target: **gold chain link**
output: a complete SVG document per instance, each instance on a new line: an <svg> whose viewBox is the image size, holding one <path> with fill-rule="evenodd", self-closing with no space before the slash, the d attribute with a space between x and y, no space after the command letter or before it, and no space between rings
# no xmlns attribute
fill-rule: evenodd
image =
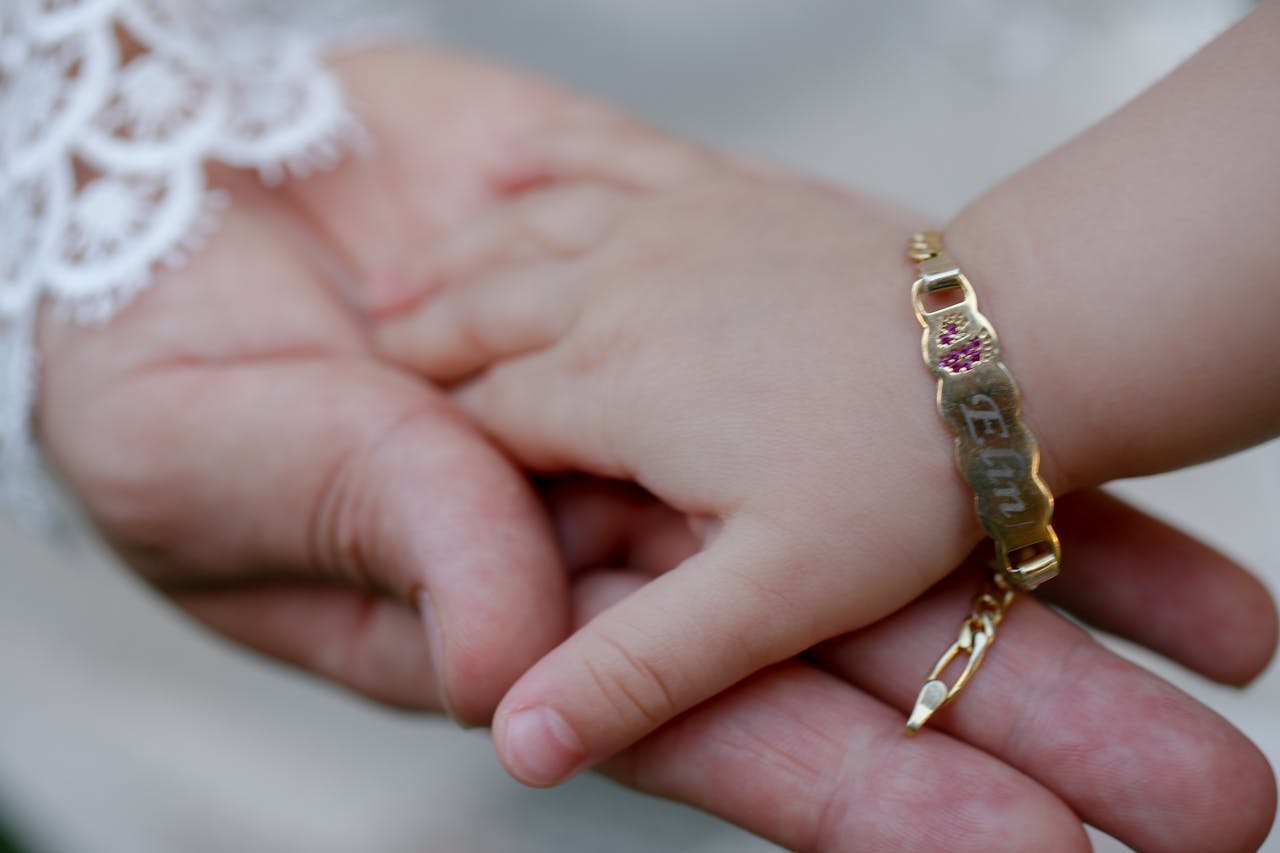
<svg viewBox="0 0 1280 853"><path fill-rule="evenodd" d="M1016 594L999 573L994 573L987 588L973 599L969 615L962 624L957 640L945 651L928 674L907 723L907 734L915 734L934 713L957 696L969 682L995 638L995 629L1003 619ZM953 685L948 686L941 676L961 654L968 657Z"/></svg>
<svg viewBox="0 0 1280 853"><path fill-rule="evenodd" d="M1058 539L1051 525L1053 497L1039 475L1039 449L1034 438L1020 419L1020 395L1011 375L1001 361L996 331L979 310L972 285L944 249L940 231L913 234L906 255L918 267L911 298L918 320L924 328L923 353L925 362L938 379L938 411L956 436L956 460L962 474L974 491L977 515L996 546L996 564L990 586L977 596L956 640L942 655L927 676L907 723L907 734L914 734L942 707L955 698L970 681L995 638L995 630L1019 590L1029 590L1057 574L1061 556ZM968 658L955 681L949 688L941 676L961 654ZM932 310L925 304L930 298L959 292L959 300Z"/></svg>

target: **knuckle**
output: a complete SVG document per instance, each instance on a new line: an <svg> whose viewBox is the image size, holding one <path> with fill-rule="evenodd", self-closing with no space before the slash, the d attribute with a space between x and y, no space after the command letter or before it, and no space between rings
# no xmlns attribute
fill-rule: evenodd
<svg viewBox="0 0 1280 853"><path fill-rule="evenodd" d="M498 349L503 337L494 316L495 306L493 300L481 289L473 289L458 293L455 297L453 325L456 330L465 351L480 357L487 357Z"/></svg>
<svg viewBox="0 0 1280 853"><path fill-rule="evenodd" d="M612 361L619 344L619 338L608 328L583 328L574 335L572 346L567 349L565 369L569 375L581 379L599 375Z"/></svg>
<svg viewBox="0 0 1280 853"><path fill-rule="evenodd" d="M591 199L577 186L523 197L515 206L516 230L536 257L569 258L580 255L594 244L595 227L598 220L589 206Z"/></svg>
<svg viewBox="0 0 1280 853"><path fill-rule="evenodd" d="M333 462L324 477L307 519L305 551L309 565L336 579L360 581L367 578L365 530L369 527L364 520L368 513L363 472L372 449L360 448L346 451Z"/></svg>
<svg viewBox="0 0 1280 853"><path fill-rule="evenodd" d="M634 649L631 643L609 632L595 629L587 639L599 650L594 656L585 658L584 664L598 692L612 705L620 720L650 729L656 727L682 711L678 696L660 663L654 661L642 650Z"/></svg>
<svg viewBox="0 0 1280 853"><path fill-rule="evenodd" d="M597 384L601 391L608 391L629 377L643 374L643 368L653 360L652 336L643 332L651 326L640 320L649 315L649 307L624 294L594 299L566 324L560 363L566 375L576 380L589 380Z"/></svg>
<svg viewBox="0 0 1280 853"><path fill-rule="evenodd" d="M385 589L388 583L373 570L373 560L380 551L382 469L380 460L393 452L402 435L424 420L442 417L442 413L429 406L418 406L388 418L381 427L353 440L345 449L336 455L321 479L306 519L304 550L309 566L336 579L367 589ZM394 593L408 595L408 590L387 590Z"/></svg>

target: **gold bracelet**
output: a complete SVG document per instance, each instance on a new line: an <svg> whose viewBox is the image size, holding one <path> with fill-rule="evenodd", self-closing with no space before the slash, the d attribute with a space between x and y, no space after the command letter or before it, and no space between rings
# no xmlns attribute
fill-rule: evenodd
<svg viewBox="0 0 1280 853"><path fill-rule="evenodd" d="M923 359L938 379L937 408L955 435L955 458L959 470L975 493L976 514L995 544L996 560L990 587L977 596L956 640L929 672L907 723L907 734L914 734L942 707L954 699L970 680L995 637L995 630L1018 590L1029 590L1057 575L1061 550L1051 522L1054 499L1039 475L1039 449L1034 437L1020 419L1020 396L1012 375L1002 363L995 329L979 311L973 286L943 248L940 232L925 232L912 236L907 255L918 267L912 290L913 308L923 328ZM940 676L962 654L968 658L953 685L948 687ZM926 299L952 299L951 304L929 310Z"/></svg>

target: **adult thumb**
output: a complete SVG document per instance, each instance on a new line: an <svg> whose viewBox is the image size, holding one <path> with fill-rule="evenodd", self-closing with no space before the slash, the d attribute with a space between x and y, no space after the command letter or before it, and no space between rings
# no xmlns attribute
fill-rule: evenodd
<svg viewBox="0 0 1280 853"><path fill-rule="evenodd" d="M507 687L568 633L567 584L550 528L528 483L431 388L372 359L316 358L168 368L139 375L111 398L129 429L113 429L111 412L96 413L105 423L75 425L112 445L111 452L58 452L57 436L49 436L58 462L81 493L97 521L129 561L160 585L182 587L182 604L226 634L381 698L401 696L407 688L379 686L369 673L382 668L400 682L422 669L418 652L399 652L408 663L393 666L379 659L425 642L436 695L462 722L486 723ZM359 605L373 592L394 600L421 618ZM156 400L168 401L164 416L143 424L136 412L157 410ZM344 587L356 597L316 595L316 585ZM299 595L280 595L282 575Z"/></svg>

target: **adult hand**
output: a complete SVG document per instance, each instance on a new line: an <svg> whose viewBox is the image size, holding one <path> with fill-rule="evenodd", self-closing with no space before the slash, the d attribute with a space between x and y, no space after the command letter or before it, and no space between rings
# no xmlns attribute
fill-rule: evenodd
<svg viewBox="0 0 1280 853"><path fill-rule="evenodd" d="M414 276L442 233L504 191L507 144L567 100L536 83L467 63L384 49L346 57L336 67L374 142L371 157L351 157L337 171L267 191L251 175L222 171L211 176L232 198L217 234L181 270L162 271L154 286L103 329L48 322L42 325L43 387L36 418L46 448L110 543L131 565L216 630L387 703L420 708L448 708L465 722L483 723L514 679L567 634L567 586L542 509L524 479L464 421L444 396L372 354L364 316Z"/></svg>
<svg viewBox="0 0 1280 853"><path fill-rule="evenodd" d="M362 317L412 294L439 236L522 181L518 146L523 134L581 108L581 102L521 77L454 59L389 49L349 56L337 65L377 144L376 153L325 175L266 193L244 175L220 175L234 200L219 235L180 272L171 272L107 328L90 330L47 323L42 330L45 379L37 418L45 445L106 535L131 564L220 632L390 703L431 709L448 700L462 720L483 721L515 678L564 636L569 626L565 580L539 509L527 487L434 390L373 358ZM668 725L615 760L607 769L630 785L698 805L794 848L1082 847L1081 818L1139 847L1246 849L1264 834L1274 807L1274 781L1258 752L1225 722L1153 677L1111 655L1031 600L1014 608L972 694L916 740L901 738L902 712L971 590L961 582L859 634L824 645L809 658L772 668ZM1077 613L1227 681L1242 681L1260 669L1274 644L1274 615L1257 585L1230 563L1128 509L1102 502L1073 521L1065 501L1060 523L1075 543L1072 572L1054 584L1057 595L1081 594ZM560 504L571 568L604 568L618 543L642 531L633 565L658 572L684 555L684 522L659 508L597 497ZM643 580L643 574L587 571L575 577L575 608L579 622ZM415 613L421 588L434 604L436 628L424 628ZM1223 640L1212 655L1203 653L1206 636Z"/></svg>
<svg viewBox="0 0 1280 853"><path fill-rule="evenodd" d="M1088 850L1083 821L1142 851L1253 851L1263 843L1275 817L1276 778L1263 755L1224 719L1166 682L1120 657L1036 598L1023 595L1009 611L996 642L968 691L915 738L903 737L903 726L923 674L939 654L937 637L949 635L987 572L974 561L919 600L868 629L827 642L805 656L767 669L672 722L599 768L634 788L699 806L793 849L820 851L887 850ZM1276 612L1265 587L1222 555L1103 492L1082 492L1060 500L1054 524L1072 544L1071 570L1043 588L1047 603L1065 609L1069 616L1151 649L1215 681L1242 686L1266 667L1276 644ZM557 498L566 555L575 574L575 623L581 624L701 547L682 516L616 488L572 486Z"/></svg>

